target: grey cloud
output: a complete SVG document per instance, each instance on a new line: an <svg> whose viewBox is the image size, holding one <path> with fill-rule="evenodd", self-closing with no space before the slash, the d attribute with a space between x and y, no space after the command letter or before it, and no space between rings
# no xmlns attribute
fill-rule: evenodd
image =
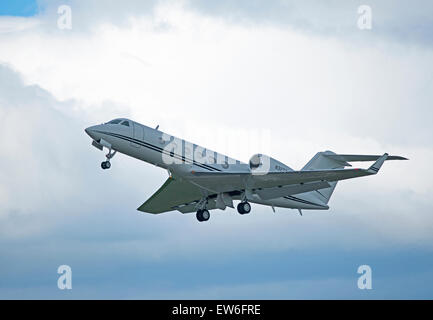
<svg viewBox="0 0 433 320"><path fill-rule="evenodd" d="M91 172L99 173L99 163L103 158L103 154L98 152L90 146L90 142L83 129L92 124L89 120L82 120L83 112L72 110L79 109L76 101L60 102L38 86L25 86L17 73L2 64L0 68L0 111L2 122L0 139L2 147L0 151L1 178L0 187L0 195L2 199L0 206L0 214L2 237L13 236L25 236L27 231L39 233L46 227L64 220L83 211L94 210L99 203L95 191L103 188L103 181L92 177ZM113 196L114 189L107 187L104 196L108 197ZM116 184L116 174L104 183ZM105 108L104 112L109 117L109 108Z"/></svg>

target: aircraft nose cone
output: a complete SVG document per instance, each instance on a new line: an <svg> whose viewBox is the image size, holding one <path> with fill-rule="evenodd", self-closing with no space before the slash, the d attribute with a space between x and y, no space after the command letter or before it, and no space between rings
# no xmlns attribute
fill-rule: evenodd
<svg viewBox="0 0 433 320"><path fill-rule="evenodd" d="M92 126L87 128L86 127L85 131L90 137L94 139L95 131L94 133L95 127L96 126Z"/></svg>

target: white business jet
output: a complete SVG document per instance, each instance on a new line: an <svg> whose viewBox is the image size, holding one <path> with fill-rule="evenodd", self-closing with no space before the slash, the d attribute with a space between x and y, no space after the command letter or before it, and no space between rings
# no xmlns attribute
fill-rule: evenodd
<svg viewBox="0 0 433 320"><path fill-rule="evenodd" d="M253 155L247 164L186 141L166 134L158 130L159 126L154 129L130 120L122 118L113 120L107 123L90 127L84 130L93 140L91 144L100 150L107 147L106 161L101 163L102 169L109 169L111 165L110 161L117 152L122 153L168 170L169 178L138 210L155 214L176 210L182 213L196 212L196 216L199 222L210 220L209 210L218 209L224 210L228 207L234 208L233 200L239 200L237 211L241 214L248 214L251 210L250 202L271 206L274 212L276 207L297 209L302 216L302 209L329 210L328 203L338 181L353 178L377 174L385 160L408 160L399 156L390 156L386 153L382 155L356 155L336 154L330 151L318 152L301 170L297 171L270 157L260 154ZM376 161L367 169L343 169L353 161Z"/></svg>

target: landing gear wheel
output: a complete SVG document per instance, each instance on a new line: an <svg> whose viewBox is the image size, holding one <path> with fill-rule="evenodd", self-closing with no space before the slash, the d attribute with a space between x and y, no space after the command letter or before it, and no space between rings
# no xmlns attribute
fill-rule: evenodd
<svg viewBox="0 0 433 320"><path fill-rule="evenodd" d="M201 222L208 221L210 217L210 214L208 210L204 209L205 210L198 210L196 214L197 220Z"/></svg>
<svg viewBox="0 0 433 320"><path fill-rule="evenodd" d="M101 168L105 170L105 169L109 169L111 166L110 159L112 159L117 152L117 151L112 152L112 150L110 146L109 151L106 155L106 158L107 160L101 163Z"/></svg>
<svg viewBox="0 0 433 320"><path fill-rule="evenodd" d="M109 161L105 161L101 163L101 168L105 170L105 169L109 169L111 167L111 163Z"/></svg>
<svg viewBox="0 0 433 320"><path fill-rule="evenodd" d="M247 202L241 202L237 205L237 209L240 214L246 214L250 213L251 209L251 205Z"/></svg>

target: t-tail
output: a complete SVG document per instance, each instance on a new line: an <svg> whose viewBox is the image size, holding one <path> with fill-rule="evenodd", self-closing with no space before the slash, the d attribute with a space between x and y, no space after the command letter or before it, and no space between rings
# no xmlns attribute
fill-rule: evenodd
<svg viewBox="0 0 433 320"><path fill-rule="evenodd" d="M337 154L331 151L327 151L323 152L318 152L302 169L303 171L323 169L342 169L347 166L352 166L349 162L356 161L375 161L374 164L369 167L368 172L372 174L376 174L386 160L407 160L406 158L398 156L390 156L386 153L383 155L359 155ZM327 205L335 189L337 182L329 182L330 187L313 191L309 194L317 195L317 198L324 202Z"/></svg>

